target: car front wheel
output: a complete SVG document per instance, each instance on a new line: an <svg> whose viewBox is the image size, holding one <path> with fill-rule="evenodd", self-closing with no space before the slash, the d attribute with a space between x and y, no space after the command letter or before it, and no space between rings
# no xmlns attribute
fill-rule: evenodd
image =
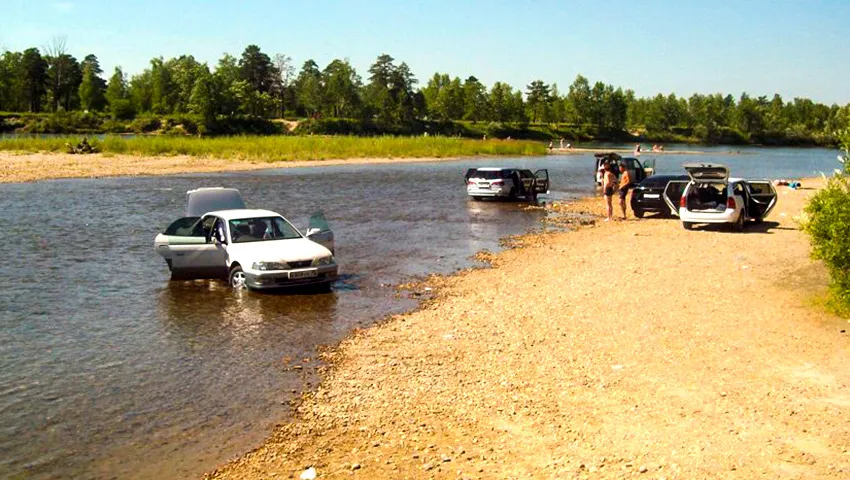
<svg viewBox="0 0 850 480"><path fill-rule="evenodd" d="M692 230L693 226L693 224L694 223L690 222L683 221L682 224L685 230Z"/></svg>
<svg viewBox="0 0 850 480"><path fill-rule="evenodd" d="M229 279L229 283L232 288L236 289L240 289L246 286L245 279L246 279L245 274L241 266L237 265L230 270Z"/></svg>

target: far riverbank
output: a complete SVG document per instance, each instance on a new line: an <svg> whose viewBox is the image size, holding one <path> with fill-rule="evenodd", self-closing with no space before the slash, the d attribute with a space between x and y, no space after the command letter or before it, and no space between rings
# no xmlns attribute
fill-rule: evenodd
<svg viewBox="0 0 850 480"><path fill-rule="evenodd" d="M386 150L374 149L375 155L370 156L359 153L368 149L351 151L352 157L324 157L336 152L307 151L300 157L295 153L287 153L285 158L277 160L269 158L265 152L253 154L249 151L242 155L231 154L224 156L199 152L195 155L183 154L172 155L137 152L130 154L102 153L82 155L50 151L35 152L0 150L0 183L15 183L68 178L92 178L122 176L144 176L257 170L275 168L308 167L347 164L374 164L448 161L477 156L494 158L516 156L545 155L545 148L525 148L522 142L494 141L465 141L481 144L483 148L451 150L438 155L428 150L412 150L400 156L385 154ZM597 152L616 152L628 156L631 150L601 147L597 148L576 147L568 149L554 149L548 153L552 155L591 155ZM709 152L694 150L671 150L660 155L735 155L739 152ZM515 142L520 148L488 148L487 143L508 145Z"/></svg>

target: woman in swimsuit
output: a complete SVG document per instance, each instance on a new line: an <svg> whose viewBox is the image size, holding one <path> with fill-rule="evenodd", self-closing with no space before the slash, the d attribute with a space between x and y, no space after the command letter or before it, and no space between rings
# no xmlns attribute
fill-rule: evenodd
<svg viewBox="0 0 850 480"><path fill-rule="evenodd" d="M613 217L613 208L612 201L614 193L616 181L616 177L613 172L610 164L606 163L604 166L604 170L602 182L603 193L606 199L607 213L606 221L611 221Z"/></svg>

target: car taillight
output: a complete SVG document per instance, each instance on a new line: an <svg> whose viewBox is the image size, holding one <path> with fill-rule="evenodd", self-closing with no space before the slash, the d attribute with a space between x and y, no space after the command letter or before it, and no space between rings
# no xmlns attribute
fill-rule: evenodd
<svg viewBox="0 0 850 480"><path fill-rule="evenodd" d="M680 208L686 208L687 204L687 197L686 195L682 195L680 198Z"/></svg>
<svg viewBox="0 0 850 480"><path fill-rule="evenodd" d="M732 197L728 197L726 205L727 209L735 209L736 207L736 203L734 198Z"/></svg>
<svg viewBox="0 0 850 480"><path fill-rule="evenodd" d="M491 182L491 185L504 185L504 181L501 180L498 180Z"/></svg>
<svg viewBox="0 0 850 480"><path fill-rule="evenodd" d="M477 183L473 181L468 181L467 184L470 185L474 185Z"/></svg>

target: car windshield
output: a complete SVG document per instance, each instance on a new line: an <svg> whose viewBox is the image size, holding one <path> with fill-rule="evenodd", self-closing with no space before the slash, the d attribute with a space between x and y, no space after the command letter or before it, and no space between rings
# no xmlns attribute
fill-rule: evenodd
<svg viewBox="0 0 850 480"><path fill-rule="evenodd" d="M281 217L264 217L260 218L235 219L229 221L230 229L233 243L241 243L271 240L277 240L301 238L301 235L294 227Z"/></svg>

